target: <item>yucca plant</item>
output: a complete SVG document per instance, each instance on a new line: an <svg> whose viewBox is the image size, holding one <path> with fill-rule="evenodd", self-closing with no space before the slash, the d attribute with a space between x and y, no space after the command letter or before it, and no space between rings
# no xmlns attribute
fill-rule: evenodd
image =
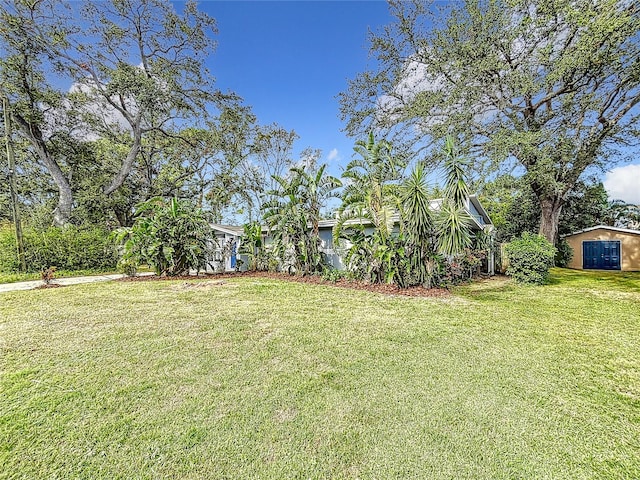
<svg viewBox="0 0 640 480"><path fill-rule="evenodd" d="M471 245L471 218L465 208L469 195L467 176L465 169L466 163L460 157L454 139L449 135L445 142L444 152L446 157L445 164L446 175L444 197L441 202L438 214L435 222L439 251L446 255L458 255Z"/></svg>
<svg viewBox="0 0 640 480"><path fill-rule="evenodd" d="M426 172L422 164L417 164L410 175L401 186L401 212L403 229L406 237L406 244L405 248L408 276L405 281L411 284L415 283L423 285L429 288L433 283L436 271L434 264L435 247L434 242L434 222L432 216Z"/></svg>

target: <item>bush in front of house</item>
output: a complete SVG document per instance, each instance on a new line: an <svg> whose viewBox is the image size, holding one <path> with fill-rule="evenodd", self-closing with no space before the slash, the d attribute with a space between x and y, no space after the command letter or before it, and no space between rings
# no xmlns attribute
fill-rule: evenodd
<svg viewBox="0 0 640 480"><path fill-rule="evenodd" d="M71 225L64 228L52 227L42 230L28 227L23 230L25 253L25 260L28 272L39 272L53 266L59 270L72 271L98 271L115 270L118 259L117 251L114 243L110 238L110 232L104 228L95 226L81 227ZM20 267L17 251L14 227L10 223L0 224L0 272L9 273L18 272Z"/></svg>
<svg viewBox="0 0 640 480"><path fill-rule="evenodd" d="M521 237L514 240L508 244L505 248L509 263L506 274L512 276L517 282L521 283L540 284L544 283L548 276L549 270L554 264L554 260L557 250L547 239L540 235L524 232Z"/></svg>
<svg viewBox="0 0 640 480"><path fill-rule="evenodd" d="M114 238L123 244L122 264L133 271L138 265L145 264L153 267L157 275L173 276L187 274L192 270L201 271L206 269L207 259L210 255L209 246L212 235L211 228L206 215L202 210L193 206L189 201L175 199L165 200L158 197L138 205L136 219L132 227L119 229L114 234Z"/></svg>

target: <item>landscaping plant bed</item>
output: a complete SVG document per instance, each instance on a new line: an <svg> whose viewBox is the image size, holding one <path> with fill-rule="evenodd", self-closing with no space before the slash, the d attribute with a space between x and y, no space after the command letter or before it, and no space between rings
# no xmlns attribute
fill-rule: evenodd
<svg viewBox="0 0 640 480"><path fill-rule="evenodd" d="M279 272L229 272L223 273L171 276L140 276L124 277L116 281L128 282L151 281L178 280L184 280L188 281L210 279L247 277L258 278L266 278L297 282L302 283L327 285L350 289L361 290L389 295L398 295L416 297L442 297L449 296L450 292L446 289L442 288L432 288L430 289L420 286L405 288L400 288L396 285L390 284L373 284L368 282L352 280L342 279L335 281L326 280L319 276L315 275L298 276Z"/></svg>

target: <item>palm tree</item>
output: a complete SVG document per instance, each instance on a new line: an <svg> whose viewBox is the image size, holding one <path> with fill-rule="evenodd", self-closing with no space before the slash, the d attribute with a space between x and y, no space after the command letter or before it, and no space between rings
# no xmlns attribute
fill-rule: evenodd
<svg viewBox="0 0 640 480"><path fill-rule="evenodd" d="M307 206L309 213L309 219L311 226L311 235L316 238L319 238L319 222L322 208L330 198L335 198L337 188L342 187L342 183L338 178L325 174L327 164L323 164L317 169L308 171L303 167L295 167L290 170L297 178L299 194L302 198L303 203Z"/></svg>
<svg viewBox="0 0 640 480"><path fill-rule="evenodd" d="M605 217L603 220L607 225L634 229L640 228L640 206L628 204L621 200L614 200L609 202L605 213Z"/></svg>
<svg viewBox="0 0 640 480"><path fill-rule="evenodd" d="M342 176L346 180L342 198L342 204L338 211L337 223L333 231L334 241L338 243L346 222L350 220L367 220L372 224L377 234L383 242L389 237L393 229L394 219L399 203L397 182L401 177L406 164L393 157L391 153L392 148L390 143L385 140L376 142L373 133L370 133L366 142L361 140L357 141L353 151L361 157L352 160L347 166Z"/></svg>
<svg viewBox="0 0 640 480"><path fill-rule="evenodd" d="M262 240L262 229L260 223L256 221L254 221L244 225L240 249L239 253L247 255L249 260L248 269L250 271L256 271L259 267L259 262L264 251L264 246Z"/></svg>
<svg viewBox="0 0 640 480"><path fill-rule="evenodd" d="M300 258L300 245L303 241L304 232L307 222L306 213L297 194L297 186L295 180L273 174L272 178L277 188L266 193L271 197L263 206L264 212L264 219L267 223L272 233L275 250L283 267L287 270L294 269L299 272L301 271Z"/></svg>
<svg viewBox="0 0 640 480"><path fill-rule="evenodd" d="M341 207L338 209L337 222L333 230L334 243L339 244L341 236L347 238L353 246L350 251L355 252L370 252L370 259L368 265L361 262L349 263L351 269L375 282L385 281L390 282L396 277L394 272L399 271L396 267L397 253L401 248L392 236L394 226L400 206L399 185L406 163L393 157L391 144L385 140L376 142L372 132L365 141L357 141L353 151L359 156L348 164L342 176L347 184L343 191ZM370 224L374 230L371 235L365 235L365 224ZM353 260L360 255L348 255Z"/></svg>

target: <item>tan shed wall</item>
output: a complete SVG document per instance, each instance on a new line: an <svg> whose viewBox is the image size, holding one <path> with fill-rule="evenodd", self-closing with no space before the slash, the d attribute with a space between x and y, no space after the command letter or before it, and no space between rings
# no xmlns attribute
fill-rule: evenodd
<svg viewBox="0 0 640 480"><path fill-rule="evenodd" d="M590 231L566 237L565 238L573 250L573 258L567 267L581 270L583 265L582 250L582 241L607 240L619 240L621 243L621 271L640 271L640 234L631 234L602 229L597 229Z"/></svg>

